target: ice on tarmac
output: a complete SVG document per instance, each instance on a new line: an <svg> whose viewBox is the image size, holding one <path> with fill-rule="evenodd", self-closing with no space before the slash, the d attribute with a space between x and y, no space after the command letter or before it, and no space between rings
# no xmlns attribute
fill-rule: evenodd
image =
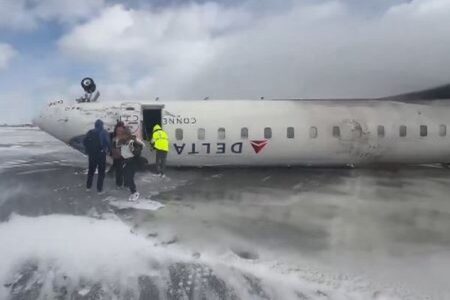
<svg viewBox="0 0 450 300"><path fill-rule="evenodd" d="M164 207L164 204L160 203L160 202L149 199L141 198L138 201L134 202L110 196L102 200L108 202L108 204L119 209L135 209L144 210L155 211L160 209Z"/></svg>
<svg viewBox="0 0 450 300"><path fill-rule="evenodd" d="M136 183L143 198L160 203L165 208L152 210L159 205L119 209L110 203L128 198L128 190L114 190L114 179L108 177L105 183L106 196L85 192L84 186L86 163L84 156L36 129L0 129L8 143L0 146L0 299L234 299L381 300L450 299L449 275L450 217L450 171L433 166L409 167L399 170L313 169L169 169L167 179L142 173L137 174Z"/></svg>

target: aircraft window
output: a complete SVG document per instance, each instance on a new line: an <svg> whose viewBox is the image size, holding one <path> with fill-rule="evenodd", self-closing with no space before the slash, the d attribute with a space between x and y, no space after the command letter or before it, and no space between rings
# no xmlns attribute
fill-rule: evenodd
<svg viewBox="0 0 450 300"><path fill-rule="evenodd" d="M218 139L222 139L221 140L225 139L225 128L219 128L218 131Z"/></svg>
<svg viewBox="0 0 450 300"><path fill-rule="evenodd" d="M399 129L399 134L401 137L405 137L407 134L407 127L405 125L401 125Z"/></svg>
<svg viewBox="0 0 450 300"><path fill-rule="evenodd" d="M182 140L183 138L183 129L177 128L175 131L175 135L177 140Z"/></svg>
<svg viewBox="0 0 450 300"><path fill-rule="evenodd" d="M447 126L443 124L441 124L439 128L439 135L442 136L446 136Z"/></svg>
<svg viewBox="0 0 450 300"><path fill-rule="evenodd" d="M384 126L380 125L377 127L377 131L378 137L384 137L385 135L385 130Z"/></svg>
<svg viewBox="0 0 450 300"><path fill-rule="evenodd" d="M292 127L288 127L287 130L287 138L292 139L293 139L295 135L294 130L294 128Z"/></svg>
<svg viewBox="0 0 450 300"><path fill-rule="evenodd" d="M270 127L266 127L265 129L264 127L264 138L267 139L271 139L272 137L272 129Z"/></svg>
<svg viewBox="0 0 450 300"><path fill-rule="evenodd" d="M318 132L317 127L310 127L310 131L309 132L310 138L317 138L318 134Z"/></svg>
<svg viewBox="0 0 450 300"><path fill-rule="evenodd" d="M199 128L198 131L198 139L200 140L204 140L205 138L205 129L203 128Z"/></svg>
<svg viewBox="0 0 450 300"><path fill-rule="evenodd" d="M335 137L339 138L340 136L340 128L337 126L333 126L333 132L332 130L333 137Z"/></svg>
<svg viewBox="0 0 450 300"><path fill-rule="evenodd" d="M241 128L241 138L244 139L248 139L248 128L244 127L245 128Z"/></svg>
<svg viewBox="0 0 450 300"><path fill-rule="evenodd" d="M425 125L420 125L420 136L423 137L427 136L427 126Z"/></svg>

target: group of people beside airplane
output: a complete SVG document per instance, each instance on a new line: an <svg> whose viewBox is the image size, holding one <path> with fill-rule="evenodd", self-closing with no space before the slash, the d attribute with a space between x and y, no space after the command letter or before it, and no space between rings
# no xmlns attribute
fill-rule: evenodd
<svg viewBox="0 0 450 300"><path fill-rule="evenodd" d="M94 129L89 130L86 135L83 142L86 152L88 155L89 165L86 186L87 191L91 191L95 171L98 170L97 185L97 193L104 194L103 185L106 169L106 159L107 155L111 155L113 162L112 168L115 173L115 183L117 188L127 187L130 191L129 201L137 201L140 196L135 184L134 179L138 161L142 151L146 144L137 138L123 122L118 121L111 136L103 127L103 121L99 119L95 121ZM150 147L156 151L156 170L158 175L164 178L166 160L169 149L169 142L167 134L158 123L153 128L152 137L150 141Z"/></svg>

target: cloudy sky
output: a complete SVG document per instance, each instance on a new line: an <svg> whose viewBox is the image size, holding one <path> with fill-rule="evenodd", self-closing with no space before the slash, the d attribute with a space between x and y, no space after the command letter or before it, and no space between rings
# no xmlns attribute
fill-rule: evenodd
<svg viewBox="0 0 450 300"><path fill-rule="evenodd" d="M450 82L450 0L213 0L209 1L159 0L0 0L0 122L26 122L47 101L61 98L68 99L81 95L80 79L85 76L93 76L102 95L102 101L116 100L151 99L158 96L162 99L224 98L343 97L383 96L443 84Z"/></svg>

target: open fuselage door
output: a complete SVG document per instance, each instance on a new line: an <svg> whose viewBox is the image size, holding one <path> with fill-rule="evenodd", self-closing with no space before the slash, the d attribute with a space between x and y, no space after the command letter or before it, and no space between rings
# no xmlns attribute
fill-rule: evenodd
<svg viewBox="0 0 450 300"><path fill-rule="evenodd" d="M163 105L142 105L142 111L143 121L142 130L143 138L146 140L150 141L152 137L153 129L154 126L158 124L158 125L162 126L162 113Z"/></svg>
<svg viewBox="0 0 450 300"><path fill-rule="evenodd" d="M150 142L152 135L153 127L157 124L162 125L162 113L163 105L144 105L140 103L123 103L121 106L121 121L123 121L126 126L128 126L132 133L134 135L140 139L145 142L145 148L143 154L147 159L150 164L153 164L155 160L154 152L150 152Z"/></svg>
<svg viewBox="0 0 450 300"><path fill-rule="evenodd" d="M158 125L162 126L162 113L163 105L142 105L141 109L142 111L142 131L141 129L143 141L145 139L148 150L151 147L150 142L152 138L153 132L153 127L158 124ZM154 152L146 152L151 155L148 158L150 164L154 163L156 158Z"/></svg>

